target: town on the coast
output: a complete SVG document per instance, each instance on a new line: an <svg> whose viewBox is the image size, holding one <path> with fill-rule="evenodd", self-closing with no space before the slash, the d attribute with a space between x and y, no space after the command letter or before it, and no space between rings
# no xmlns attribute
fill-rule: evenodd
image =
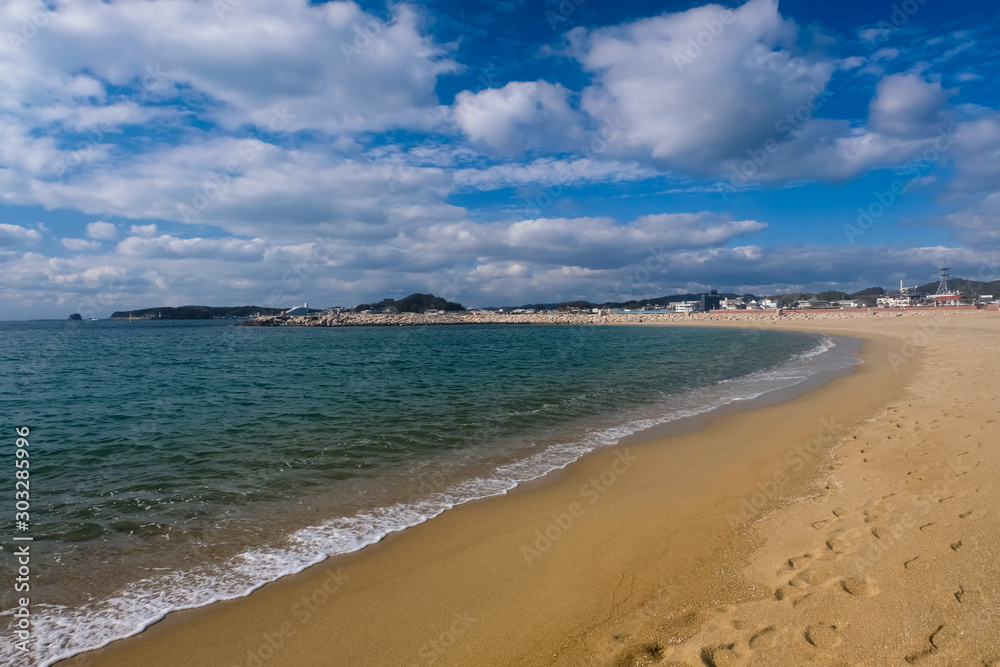
<svg viewBox="0 0 1000 667"><path fill-rule="evenodd" d="M111 320L235 319L245 326L366 326L419 324L633 322L668 316L751 315L791 316L797 314L842 314L939 310L996 310L1000 301L1000 281L985 282L950 278L950 267L940 267L938 281L920 286L905 286L901 280L898 291L873 286L852 294L834 291L815 293L793 293L762 297L751 294L720 293L714 289L700 294L678 294L633 301L596 303L577 301L497 307L468 308L438 296L416 293L400 299L386 298L378 302L318 309L305 304L284 308L250 306L228 307L189 306L152 308L113 312Z"/></svg>

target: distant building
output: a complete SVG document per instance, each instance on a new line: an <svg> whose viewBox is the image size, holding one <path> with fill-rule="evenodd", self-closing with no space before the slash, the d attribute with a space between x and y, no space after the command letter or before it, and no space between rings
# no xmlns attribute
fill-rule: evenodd
<svg viewBox="0 0 1000 667"><path fill-rule="evenodd" d="M309 310L308 307L308 303L306 303L302 306L294 307L288 310L284 314L287 316L303 316L308 315Z"/></svg>
<svg viewBox="0 0 1000 667"><path fill-rule="evenodd" d="M861 308L862 304L859 300L851 299L844 299L833 303L834 306L843 309L848 309Z"/></svg>
<svg viewBox="0 0 1000 667"><path fill-rule="evenodd" d="M763 299L760 304L763 309L777 309L781 308L781 303L780 299Z"/></svg>
<svg viewBox="0 0 1000 667"><path fill-rule="evenodd" d="M708 312L712 310L719 310L721 301L719 296L717 290L710 290L710 292L706 294L702 294L700 298L700 310L704 312Z"/></svg>
<svg viewBox="0 0 1000 667"><path fill-rule="evenodd" d="M830 308L830 302L818 300L814 297L807 300L798 302L796 306L800 309L826 309Z"/></svg>
<svg viewBox="0 0 1000 667"><path fill-rule="evenodd" d="M747 308L746 302L741 298L727 298L720 301L720 308L723 310L742 310Z"/></svg>
<svg viewBox="0 0 1000 667"><path fill-rule="evenodd" d="M701 302L689 301L681 301L673 304L673 311L679 313L690 313L701 312Z"/></svg>

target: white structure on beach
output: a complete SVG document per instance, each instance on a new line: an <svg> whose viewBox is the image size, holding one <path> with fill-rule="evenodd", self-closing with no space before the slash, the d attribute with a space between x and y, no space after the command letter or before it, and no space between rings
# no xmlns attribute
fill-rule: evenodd
<svg viewBox="0 0 1000 667"><path fill-rule="evenodd" d="M291 308L284 313L287 316L304 316L308 315L308 303L303 304L305 305Z"/></svg>

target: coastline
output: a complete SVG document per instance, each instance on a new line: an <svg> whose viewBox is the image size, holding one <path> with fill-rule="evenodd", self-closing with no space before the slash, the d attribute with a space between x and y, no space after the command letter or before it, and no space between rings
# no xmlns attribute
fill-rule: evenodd
<svg viewBox="0 0 1000 667"><path fill-rule="evenodd" d="M996 311L997 305L983 306L959 306L891 308L885 307L851 309L771 310L719 310L703 313L623 312L603 311L596 313L549 311L534 313L518 313L470 312L426 314L420 313L378 314L344 312L333 314L317 314L306 316L263 316L242 321L236 326L249 327L362 327L385 326L427 326L493 324L541 324L545 325L618 324L688 324L702 322L718 323L737 322L744 324L762 321L784 321L821 318L826 319L838 319L874 316L880 317L924 314L928 313Z"/></svg>
<svg viewBox="0 0 1000 667"><path fill-rule="evenodd" d="M864 356L868 362L850 376L837 379L790 402L717 417L697 432L620 445L587 455L569 467L505 496L467 504L355 554L340 556L269 585L245 598L172 614L139 635L58 664L325 664L332 656L341 664L537 664L557 650L556 664L660 659L671 647L658 639L638 640L656 627L687 636L705 623L693 610L758 599L766 593L738 573L747 556L763 542L758 520L786 506L789 499L810 496L831 464L830 453L837 440L875 413L892 396L899 396L918 363L894 367L889 358L898 342L868 327ZM798 464L787 463L790 450L819 436L822 445ZM784 470L779 494L761 496L757 482L773 480ZM837 333L859 335L857 320ZM829 333L831 321L808 326ZM802 320L779 327L805 330ZM901 329L914 328L904 317Z"/></svg>

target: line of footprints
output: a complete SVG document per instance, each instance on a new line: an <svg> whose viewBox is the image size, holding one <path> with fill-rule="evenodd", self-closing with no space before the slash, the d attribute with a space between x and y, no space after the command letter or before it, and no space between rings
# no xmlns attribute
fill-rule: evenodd
<svg viewBox="0 0 1000 667"><path fill-rule="evenodd" d="M867 570L866 559L873 565L882 544L889 544L899 531L911 527L895 525L888 529L878 523L892 510L892 493L863 511L864 526L849 528L836 528L826 533L823 545L814 551L791 557L779 567L779 575L784 582L775 591L774 598L777 602L797 607L808 602L821 590L834 586L853 598L869 598L879 594L879 588L868 575L848 576L835 576L824 571L824 563L850 555L857 571ZM754 663L754 653L774 647L782 634L773 624L748 633L734 642L705 646L700 653L701 662L708 667L746 667ZM825 653L841 644L843 627L840 621L813 624L799 630L803 639L829 658L835 655ZM940 651L945 644L955 638L958 629L942 624L929 630L926 644L907 651L903 657L908 664L920 664ZM978 604L984 601L979 590L962 585L952 594L959 604ZM824 531L852 513L839 507L829 519L821 519L811 524L815 530ZM906 571L919 567L920 556L916 555L900 564ZM1000 654L979 663L984 667L1000 667ZM959 553L965 546L960 538L949 543L950 552ZM922 532L933 530L934 523L911 526ZM732 621L733 628L739 631L746 628L740 621ZM957 515L961 520L970 517L973 512L964 512Z"/></svg>

